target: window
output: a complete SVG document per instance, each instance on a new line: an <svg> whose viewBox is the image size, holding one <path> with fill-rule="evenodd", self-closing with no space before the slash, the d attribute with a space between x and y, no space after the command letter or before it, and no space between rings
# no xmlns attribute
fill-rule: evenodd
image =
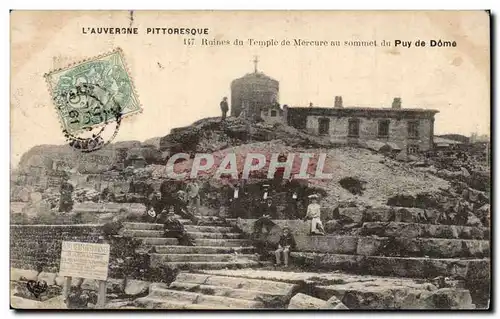
<svg viewBox="0 0 500 319"><path fill-rule="evenodd" d="M275 110L271 110L271 115L269 116L274 117L278 116L277 115L277 111Z"/></svg>
<svg viewBox="0 0 500 319"><path fill-rule="evenodd" d="M319 127L318 131L320 135L328 135L329 131L329 129L330 119L326 118L322 118L318 120Z"/></svg>
<svg viewBox="0 0 500 319"><path fill-rule="evenodd" d="M378 137L389 137L389 125L390 121L388 120L380 120L378 124Z"/></svg>
<svg viewBox="0 0 500 319"><path fill-rule="evenodd" d="M360 120L358 119L349 119L348 124L348 136L351 137L359 137L359 128Z"/></svg>
<svg viewBox="0 0 500 319"><path fill-rule="evenodd" d="M407 153L410 154L415 154L419 152L419 146L417 145L408 145L407 149Z"/></svg>
<svg viewBox="0 0 500 319"><path fill-rule="evenodd" d="M408 136L411 138L418 138L419 136L419 122L417 121L409 121L408 124Z"/></svg>

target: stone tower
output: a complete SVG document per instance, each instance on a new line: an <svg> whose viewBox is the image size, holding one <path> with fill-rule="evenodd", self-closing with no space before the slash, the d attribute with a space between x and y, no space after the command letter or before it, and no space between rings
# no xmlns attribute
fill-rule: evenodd
<svg viewBox="0 0 500 319"><path fill-rule="evenodd" d="M261 72L258 72L257 67L258 59L253 60L255 64L254 73L249 73L240 78L236 79L231 82L231 116L238 117L244 108L248 116L259 116L262 108L279 102L279 82Z"/></svg>

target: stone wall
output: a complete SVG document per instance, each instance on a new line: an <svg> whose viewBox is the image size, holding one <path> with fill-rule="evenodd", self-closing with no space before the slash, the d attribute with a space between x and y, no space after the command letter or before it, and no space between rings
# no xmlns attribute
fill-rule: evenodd
<svg viewBox="0 0 500 319"><path fill-rule="evenodd" d="M328 135L333 142L347 140L353 142L363 140L374 140L382 142L391 142L397 144L405 153L408 145L417 145L420 151L425 151L432 148L432 135L433 123L431 119L390 119L389 130L389 138L384 138L378 137L378 122L383 118L359 118L359 138L348 137L348 127L349 117L332 117L326 116L312 115L307 117L306 127L309 133L314 134L318 134L319 126L319 119L324 118L329 118L330 122ZM410 138L408 135L408 121L419 121L419 134L418 138Z"/></svg>
<svg viewBox="0 0 500 319"><path fill-rule="evenodd" d="M101 236L102 225L90 224L84 224L80 225L10 225L10 249L11 267L26 269L36 269L39 267L45 271L54 272L58 272L61 250L61 244L63 240L93 243L98 243L102 242Z"/></svg>
<svg viewBox="0 0 500 319"><path fill-rule="evenodd" d="M17 269L54 274L58 276L62 243L62 240L93 243L105 243L102 236L103 224L80 224L78 225L10 225L10 269ZM108 274L108 278L123 279L123 278L162 282L170 282L175 276L175 271L164 267L151 268L149 254L140 250L141 241L132 237L114 236L106 240L111 246Z"/></svg>

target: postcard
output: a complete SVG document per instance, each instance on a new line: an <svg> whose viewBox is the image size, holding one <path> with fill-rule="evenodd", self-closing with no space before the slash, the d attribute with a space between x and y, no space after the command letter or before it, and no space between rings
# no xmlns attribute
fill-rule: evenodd
<svg viewBox="0 0 500 319"><path fill-rule="evenodd" d="M491 74L490 11L31 11L13 10L10 14L11 50L10 306L14 309L254 310L395 310L490 309L491 276L491 146L490 142Z"/></svg>

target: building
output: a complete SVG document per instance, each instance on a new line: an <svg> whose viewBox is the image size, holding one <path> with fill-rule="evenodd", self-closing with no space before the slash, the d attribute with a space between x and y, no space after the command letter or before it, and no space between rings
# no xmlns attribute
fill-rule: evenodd
<svg viewBox="0 0 500 319"><path fill-rule="evenodd" d="M279 101L279 82L261 72L258 72L257 67L258 59L253 60L255 65L253 73L249 73L242 77L234 80L231 83L231 116L238 117L243 111L245 117L252 118L259 117L262 111L268 111L268 106L276 105Z"/></svg>
<svg viewBox="0 0 500 319"><path fill-rule="evenodd" d="M287 124L296 128L306 130L311 134L327 136L333 142L352 144L360 144L364 141L375 141L394 144L401 148L403 153L410 154L433 149L434 117L438 110L410 108L406 109L401 107L401 98L395 98L391 108L377 108L343 107L342 97L336 97L334 107L284 107L284 119Z"/></svg>
<svg viewBox="0 0 500 319"><path fill-rule="evenodd" d="M459 148L460 146L464 145L464 143L456 140L451 139L447 139L442 137L435 136L434 139L434 147L436 150L447 149L452 149Z"/></svg>
<svg viewBox="0 0 500 319"><path fill-rule="evenodd" d="M284 112L283 110L278 103L268 105L261 108L261 112L260 115L261 119L268 123L283 123L284 121Z"/></svg>

